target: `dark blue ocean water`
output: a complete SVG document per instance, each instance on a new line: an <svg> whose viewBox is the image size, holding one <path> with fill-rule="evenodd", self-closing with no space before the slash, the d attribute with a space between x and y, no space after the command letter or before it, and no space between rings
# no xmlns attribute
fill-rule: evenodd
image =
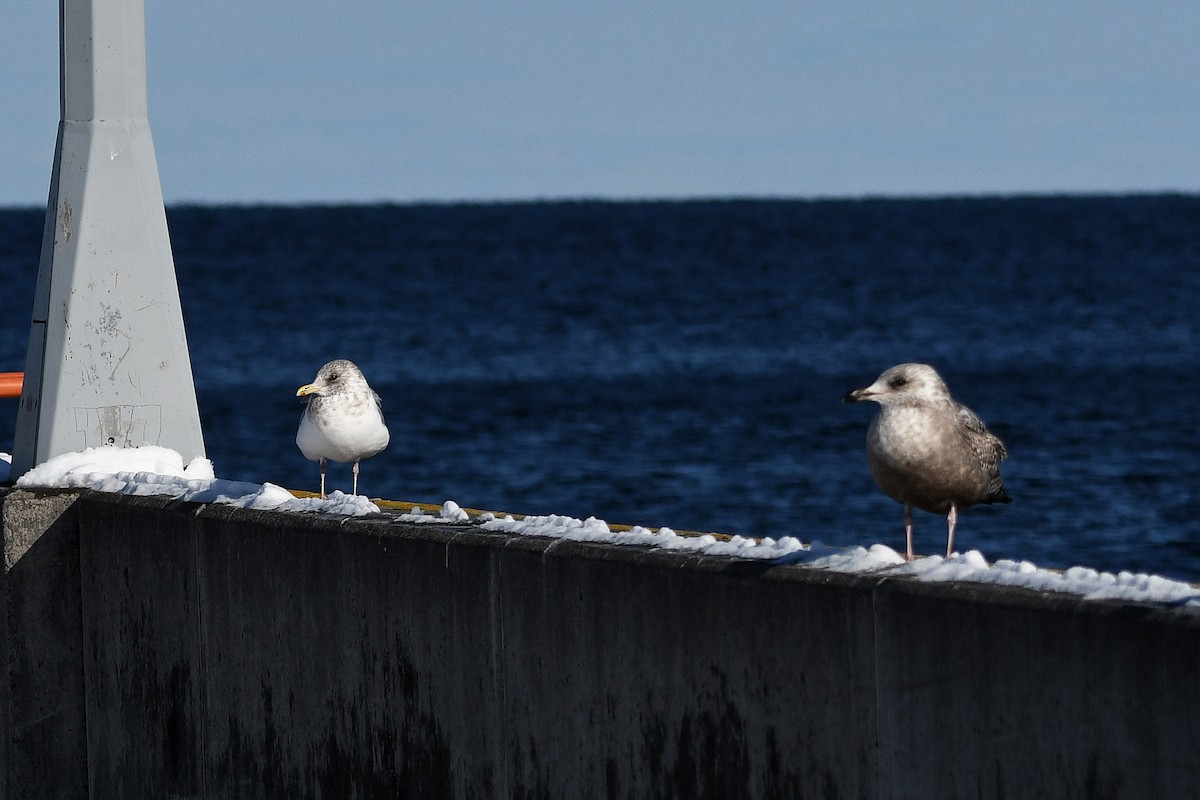
<svg viewBox="0 0 1200 800"><path fill-rule="evenodd" d="M842 405L840 397L900 360L929 361L1009 446L1004 474L1012 505L971 509L961 520L957 545L1045 566L1144 570L1200 581L1200 337L1200 196L1116 196L827 201L585 202L321 207L176 207L168 213L208 450L219 476L314 489L318 472L293 445L302 402L293 395L328 358L353 358L384 398L393 445L363 467L363 488L372 496L467 505L517 512L596 515L609 521L902 547L902 509L875 489L865 465L864 435L874 407ZM22 369L41 230L41 210L0 211L0 371ZM918 513L917 550L936 553L944 543L945 520ZM11 446L15 401L0 401L0 450ZM349 467L333 465L332 486L349 487Z"/></svg>

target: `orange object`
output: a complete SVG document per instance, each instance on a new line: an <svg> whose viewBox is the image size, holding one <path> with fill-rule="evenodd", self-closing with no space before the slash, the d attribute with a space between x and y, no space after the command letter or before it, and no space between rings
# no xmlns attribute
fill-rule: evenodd
<svg viewBox="0 0 1200 800"><path fill-rule="evenodd" d="M20 372L5 372L0 374L0 398L19 398L21 394L23 383L24 373Z"/></svg>

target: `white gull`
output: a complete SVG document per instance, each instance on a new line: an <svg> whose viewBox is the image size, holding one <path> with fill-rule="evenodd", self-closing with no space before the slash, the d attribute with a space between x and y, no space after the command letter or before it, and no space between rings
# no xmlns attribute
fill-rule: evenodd
<svg viewBox="0 0 1200 800"><path fill-rule="evenodd" d="M360 369L351 360L339 359L326 363L318 372L314 381L299 388L296 396L308 396L309 400L301 419L296 439L297 445L306 458L320 463L320 497L325 499L326 460L332 460L340 463L353 462L353 494L356 495L360 461L378 454L389 444L390 436L382 415L380 397L368 384Z"/></svg>

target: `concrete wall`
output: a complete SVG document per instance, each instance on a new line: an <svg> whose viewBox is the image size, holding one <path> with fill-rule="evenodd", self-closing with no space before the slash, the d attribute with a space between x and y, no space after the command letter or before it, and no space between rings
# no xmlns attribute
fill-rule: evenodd
<svg viewBox="0 0 1200 800"><path fill-rule="evenodd" d="M1193 797L1199 784L1200 616L1180 609L1100 604L1000 587L934 585L616 547L514 538L470 528L266 513L83 492L36 495L13 490L2 500L5 549L2 712L5 777L0 800L23 798L720 797L906 798L965 797Z"/></svg>

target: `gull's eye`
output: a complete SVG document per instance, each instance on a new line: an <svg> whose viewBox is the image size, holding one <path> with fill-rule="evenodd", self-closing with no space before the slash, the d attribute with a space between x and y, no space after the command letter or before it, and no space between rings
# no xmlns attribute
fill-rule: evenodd
<svg viewBox="0 0 1200 800"><path fill-rule="evenodd" d="M895 389L899 389L908 384L908 378L901 376L899 376L892 379L889 383L890 388Z"/></svg>
<svg viewBox="0 0 1200 800"><path fill-rule="evenodd" d="M334 381L338 380L340 374L336 372L329 374L328 379L330 381Z"/></svg>

